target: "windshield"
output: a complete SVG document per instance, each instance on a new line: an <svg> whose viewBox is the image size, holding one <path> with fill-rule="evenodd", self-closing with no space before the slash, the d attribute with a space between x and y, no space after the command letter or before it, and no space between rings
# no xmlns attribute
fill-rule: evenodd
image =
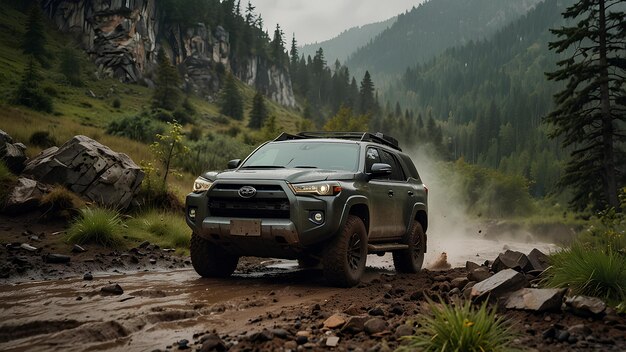
<svg viewBox="0 0 626 352"><path fill-rule="evenodd" d="M330 142L315 142L307 141L297 142L291 141L287 143L270 143L266 144L249 157L241 167L244 168L314 168L334 170L342 170L356 172L358 168L359 154L359 148L358 144Z"/></svg>

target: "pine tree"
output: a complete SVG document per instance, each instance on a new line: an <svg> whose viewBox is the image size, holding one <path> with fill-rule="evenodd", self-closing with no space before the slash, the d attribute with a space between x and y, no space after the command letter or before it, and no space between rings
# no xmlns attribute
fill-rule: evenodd
<svg viewBox="0 0 626 352"><path fill-rule="evenodd" d="M26 67L23 77L14 95L13 102L15 104L26 106L36 110L50 113L53 109L53 105L52 98L49 96L40 88L39 83L42 79L42 77L39 72L34 58L31 56Z"/></svg>
<svg viewBox="0 0 626 352"><path fill-rule="evenodd" d="M257 91L253 98L252 105L252 109L250 113L250 119L248 127L255 129L260 129L263 125L264 122L267 117L268 113L267 108L265 104L265 100L262 94Z"/></svg>
<svg viewBox="0 0 626 352"><path fill-rule="evenodd" d="M564 173L559 183L560 187L573 187L575 194L570 204L577 209L583 209L590 205L598 209L609 207L619 209L618 184L624 184L623 166L626 159L622 151L626 137L621 131L626 120L626 94L624 87L626 76L626 61L624 56L626 44L626 14L619 5L620 0L581 0L566 9L562 14L564 18L577 21L576 25L550 30L558 39L549 44L549 48L557 53L566 53L570 56L559 62L557 71L546 73L549 80L567 82L565 89L553 96L557 107L544 120L555 128L550 137L554 138L561 137L563 147L573 148Z"/></svg>
<svg viewBox="0 0 626 352"><path fill-rule="evenodd" d="M299 58L298 54L299 54L297 46L297 42L294 34L293 33L291 46L289 54L290 54L290 65L291 73L293 74L297 68L299 62Z"/></svg>
<svg viewBox="0 0 626 352"><path fill-rule="evenodd" d="M274 32L273 39L271 43L271 51L272 57L274 61L278 66L284 63L285 49L284 34L278 23Z"/></svg>
<svg viewBox="0 0 626 352"><path fill-rule="evenodd" d="M220 93L219 101L220 111L223 114L231 117L237 120L242 120L243 118L244 107L243 100L241 93L238 88L234 77L231 73L228 73L223 87Z"/></svg>
<svg viewBox="0 0 626 352"><path fill-rule="evenodd" d="M176 69L171 63L162 47L158 52L157 59L157 65L155 88L153 95L153 106L173 111L178 107L181 94L179 87L180 83L180 78Z"/></svg>
<svg viewBox="0 0 626 352"><path fill-rule="evenodd" d="M374 86L370 76L369 71L366 71L363 79L361 82L359 94L360 108L360 113L363 114L372 113L376 108L376 104L374 94Z"/></svg>
<svg viewBox="0 0 626 352"><path fill-rule="evenodd" d="M26 31L22 40L21 46L24 54L31 55L39 61L44 67L47 63L46 60L47 52L45 48L46 42L46 38L44 28L44 22L42 13L38 5L34 4L30 9L26 25Z"/></svg>

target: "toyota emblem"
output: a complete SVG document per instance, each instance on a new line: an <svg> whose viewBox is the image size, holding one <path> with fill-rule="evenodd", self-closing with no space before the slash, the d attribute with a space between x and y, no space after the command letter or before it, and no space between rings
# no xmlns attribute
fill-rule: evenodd
<svg viewBox="0 0 626 352"><path fill-rule="evenodd" d="M244 186L239 189L238 194L243 198L250 198L255 196L257 192L257 191L254 187L250 186Z"/></svg>

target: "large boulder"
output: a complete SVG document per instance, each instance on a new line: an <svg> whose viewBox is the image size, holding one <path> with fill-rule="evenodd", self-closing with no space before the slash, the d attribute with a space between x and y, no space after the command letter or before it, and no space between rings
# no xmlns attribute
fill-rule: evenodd
<svg viewBox="0 0 626 352"><path fill-rule="evenodd" d="M500 253L494 261L492 265L492 269L495 273L507 269L513 269L517 271L521 271L526 272L533 270L533 267L527 256L523 253L517 251L507 250L503 253Z"/></svg>
<svg viewBox="0 0 626 352"><path fill-rule="evenodd" d="M25 153L26 147L23 143L13 143L12 137L2 130L0 130L0 160L4 161L4 162L11 171L16 174L20 174L24 168L27 158Z"/></svg>
<svg viewBox="0 0 626 352"><path fill-rule="evenodd" d="M550 265L550 260L548 256L539 250L535 248L528 254L528 259L530 262L534 270L541 271L543 271L547 269Z"/></svg>
<svg viewBox="0 0 626 352"><path fill-rule="evenodd" d="M129 206L132 199L139 189L145 173L126 154L114 152L109 148L88 137L80 135L74 137L59 148L53 147L45 150L27 164L24 173L30 175L36 180L50 184L59 184L84 197L105 206L109 206L123 209Z"/></svg>

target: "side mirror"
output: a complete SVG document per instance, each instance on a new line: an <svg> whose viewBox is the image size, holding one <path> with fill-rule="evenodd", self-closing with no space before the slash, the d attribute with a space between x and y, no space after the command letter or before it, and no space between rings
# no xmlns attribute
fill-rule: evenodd
<svg viewBox="0 0 626 352"><path fill-rule="evenodd" d="M241 159L233 159L235 160L230 160L227 165L228 167L228 169L234 169L238 167L241 162Z"/></svg>
<svg viewBox="0 0 626 352"><path fill-rule="evenodd" d="M389 164L381 163L374 163L371 168L370 175L373 177L381 177L390 175L392 172L392 168Z"/></svg>

